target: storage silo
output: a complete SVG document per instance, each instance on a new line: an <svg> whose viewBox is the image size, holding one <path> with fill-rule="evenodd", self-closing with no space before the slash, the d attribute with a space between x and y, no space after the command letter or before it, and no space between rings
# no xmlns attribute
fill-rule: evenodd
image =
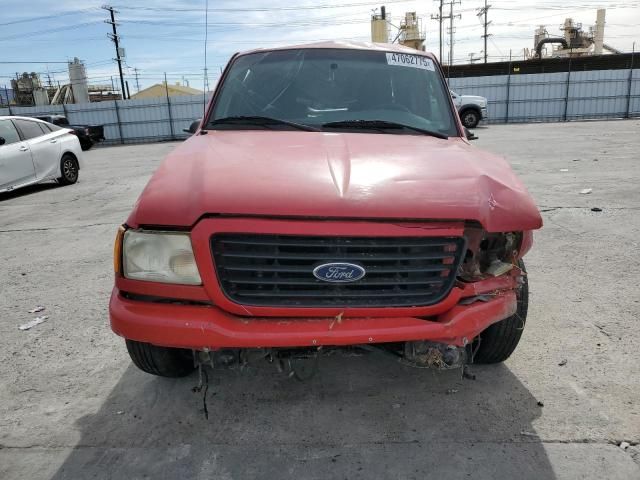
<svg viewBox="0 0 640 480"><path fill-rule="evenodd" d="M73 62L70 62L68 67L69 73L69 77L75 103L89 103L89 96L86 72L84 65L76 56Z"/></svg>
<svg viewBox="0 0 640 480"><path fill-rule="evenodd" d="M373 14L371 20L371 36L372 42L383 43L388 43L388 25L386 15L386 9L383 5L380 10L380 14Z"/></svg>

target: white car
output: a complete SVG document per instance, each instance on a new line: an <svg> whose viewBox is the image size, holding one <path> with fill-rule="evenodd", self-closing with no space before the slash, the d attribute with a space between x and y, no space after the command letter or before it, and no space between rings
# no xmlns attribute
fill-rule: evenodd
<svg viewBox="0 0 640 480"><path fill-rule="evenodd" d="M488 120L487 101L485 97L469 95L460 95L453 91L450 91L453 100L463 125L467 128L475 128L481 120Z"/></svg>
<svg viewBox="0 0 640 480"><path fill-rule="evenodd" d="M67 185L75 183L78 179L79 171L82 164L82 150L78 139L71 130L31 118L12 116L0 116L0 192L10 191L17 188L49 180L57 180L59 184Z"/></svg>

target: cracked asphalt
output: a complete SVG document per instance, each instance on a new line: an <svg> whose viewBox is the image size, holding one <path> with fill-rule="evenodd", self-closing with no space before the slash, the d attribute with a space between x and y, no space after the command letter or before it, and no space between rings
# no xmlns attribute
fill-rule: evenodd
<svg viewBox="0 0 640 480"><path fill-rule="evenodd" d="M197 375L177 380L154 378L132 367L122 340L109 332L107 306L112 283L111 251L114 234L162 157L176 145L171 143L104 148L88 151L79 183L73 186L42 185L0 196L0 344L0 479L136 479L149 478L242 479L246 478L349 479L391 478L584 479L640 479L640 364L638 360L640 302L637 254L640 235L639 120L494 126L478 128L476 145L507 156L542 208L545 226L536 236L534 248L526 258L531 292L529 316L522 340L514 355L503 365L474 367L475 381L461 379L459 371L435 372L403 366L380 354L323 357L318 374L306 383L286 377L266 362L245 368L209 372L208 421L202 413L202 395L191 391L198 381ZM43 313L47 321L23 332L17 327ZM27 312L40 304L47 309L36 315Z"/></svg>

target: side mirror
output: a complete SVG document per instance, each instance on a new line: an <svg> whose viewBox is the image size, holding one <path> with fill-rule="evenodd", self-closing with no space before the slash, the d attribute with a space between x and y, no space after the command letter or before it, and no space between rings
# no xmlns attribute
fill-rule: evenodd
<svg viewBox="0 0 640 480"><path fill-rule="evenodd" d="M0 137L0 146L5 144L6 142L5 138L4 137Z"/></svg>
<svg viewBox="0 0 640 480"><path fill-rule="evenodd" d="M199 125L200 125L201 119L196 119L198 120L194 120L190 125L188 129L183 129L183 132L193 134L195 134L198 129Z"/></svg>
<svg viewBox="0 0 640 480"><path fill-rule="evenodd" d="M478 137L468 129L465 126L464 130L466 138L470 141L478 139L480 137Z"/></svg>

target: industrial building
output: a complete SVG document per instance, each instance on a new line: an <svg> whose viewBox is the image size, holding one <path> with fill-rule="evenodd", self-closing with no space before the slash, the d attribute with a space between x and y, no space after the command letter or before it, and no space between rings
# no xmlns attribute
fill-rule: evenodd
<svg viewBox="0 0 640 480"><path fill-rule="evenodd" d="M178 82L174 84L164 82L155 84L145 89L141 90L135 94L131 95L131 99L153 98L170 96L193 95L202 94L202 91L188 86L182 85Z"/></svg>
<svg viewBox="0 0 640 480"><path fill-rule="evenodd" d="M11 89L5 88L0 91L0 103L9 105L24 106L31 106L54 105L95 102L100 101L121 99L122 95L109 85L89 85L84 63L76 57L68 65L69 82L56 85L49 81L46 85L37 73L33 72L29 73L16 74L16 78L11 81Z"/></svg>

